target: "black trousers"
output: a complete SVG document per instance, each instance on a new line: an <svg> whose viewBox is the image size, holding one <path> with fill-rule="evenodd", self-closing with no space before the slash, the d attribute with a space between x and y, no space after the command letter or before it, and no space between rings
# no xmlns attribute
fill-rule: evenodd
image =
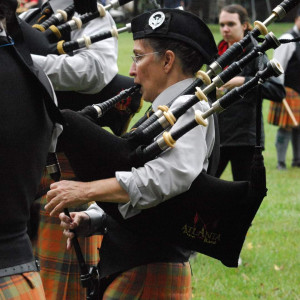
<svg viewBox="0 0 300 300"><path fill-rule="evenodd" d="M220 177L227 166L230 161L231 163L231 169L234 181L239 181L250 180L250 173L253 156L255 147L253 146L228 146L220 148L220 158L218 168L216 173L216 177Z"/></svg>

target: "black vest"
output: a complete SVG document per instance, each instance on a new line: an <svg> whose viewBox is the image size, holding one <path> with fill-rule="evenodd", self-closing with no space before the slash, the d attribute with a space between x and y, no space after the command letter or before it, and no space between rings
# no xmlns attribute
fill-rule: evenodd
<svg viewBox="0 0 300 300"><path fill-rule="evenodd" d="M0 43L1 47L0 56L1 65L0 72L1 89L0 94L0 134L1 138L0 157L0 176L1 180L0 197L0 269L26 263L33 260L31 244L27 235L27 222L29 218L29 207L35 196L45 164L50 143L53 124L49 118L47 106L51 99L48 88L40 78L41 73L33 67L29 53L23 45L20 33L14 38L15 46L10 45L4 46L10 42L1 37Z"/></svg>
<svg viewBox="0 0 300 300"><path fill-rule="evenodd" d="M296 42L296 49L288 63L287 68L285 72L285 86L291 88L299 93L300 93L300 77L299 75L295 76L295 70L300 70L300 42ZM299 37L299 35L294 31L292 30L288 32L295 38Z"/></svg>

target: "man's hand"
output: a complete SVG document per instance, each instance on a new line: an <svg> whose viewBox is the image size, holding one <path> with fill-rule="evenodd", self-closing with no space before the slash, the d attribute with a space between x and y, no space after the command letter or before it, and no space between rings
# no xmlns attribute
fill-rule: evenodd
<svg viewBox="0 0 300 300"><path fill-rule="evenodd" d="M245 77L239 76L237 76L233 78L224 84L221 88L229 90L234 89L236 87L238 87L244 84L245 82Z"/></svg>
<svg viewBox="0 0 300 300"><path fill-rule="evenodd" d="M47 194L47 201L49 202L45 207L46 211L50 212L50 216L58 216L59 213L63 211L64 208L75 207L90 202L87 196L87 192L89 183L74 181L62 181L56 182L50 185L50 190Z"/></svg>
<svg viewBox="0 0 300 300"><path fill-rule="evenodd" d="M67 250L71 249L72 244L71 240L75 237L74 231L75 232L77 236L85 236L89 235L90 227L90 217L84 212L71 212L70 214L71 218L64 214L65 213L60 213L59 217L61 221L60 226L64 228L63 234L68 238L67 241Z"/></svg>

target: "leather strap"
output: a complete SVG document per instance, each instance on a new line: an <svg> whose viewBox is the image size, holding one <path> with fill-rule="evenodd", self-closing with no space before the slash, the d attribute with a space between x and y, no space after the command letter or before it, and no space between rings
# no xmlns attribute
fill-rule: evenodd
<svg viewBox="0 0 300 300"><path fill-rule="evenodd" d="M11 267L0 269L0 277L4 277L13 275L17 274L21 274L27 272L38 271L40 270L40 266L38 260L36 260L34 261L18 265Z"/></svg>

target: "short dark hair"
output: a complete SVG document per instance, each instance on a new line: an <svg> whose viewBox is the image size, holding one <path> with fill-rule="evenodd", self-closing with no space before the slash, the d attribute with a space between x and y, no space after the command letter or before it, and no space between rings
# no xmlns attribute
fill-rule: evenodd
<svg viewBox="0 0 300 300"><path fill-rule="evenodd" d="M198 71L199 71L204 63L204 59L202 55L196 50L191 47L185 43L181 41L177 41L172 39L152 38L145 38L143 41L153 48L154 52L165 53L168 49L174 52L176 56L180 61L183 73L187 75L194 75Z"/></svg>
<svg viewBox="0 0 300 300"><path fill-rule="evenodd" d="M0 20L5 19L8 21L10 21L15 14L16 10L18 4L17 1L7 0L1 0L0 3Z"/></svg>
<svg viewBox="0 0 300 300"><path fill-rule="evenodd" d="M203 62L207 64L211 63L217 53L217 48L212 33L206 24L197 16L185 11L177 9L170 9L164 8L144 13L133 18L131 22L131 28L134 40L150 38L160 39L162 40L169 39L170 44L172 40L178 42L178 45L184 45L189 46L189 49L195 49L203 58ZM163 45L160 41L159 44Z"/></svg>
<svg viewBox="0 0 300 300"><path fill-rule="evenodd" d="M0 1L0 20L2 20L6 18L10 10L9 11L9 7L7 3Z"/></svg>

